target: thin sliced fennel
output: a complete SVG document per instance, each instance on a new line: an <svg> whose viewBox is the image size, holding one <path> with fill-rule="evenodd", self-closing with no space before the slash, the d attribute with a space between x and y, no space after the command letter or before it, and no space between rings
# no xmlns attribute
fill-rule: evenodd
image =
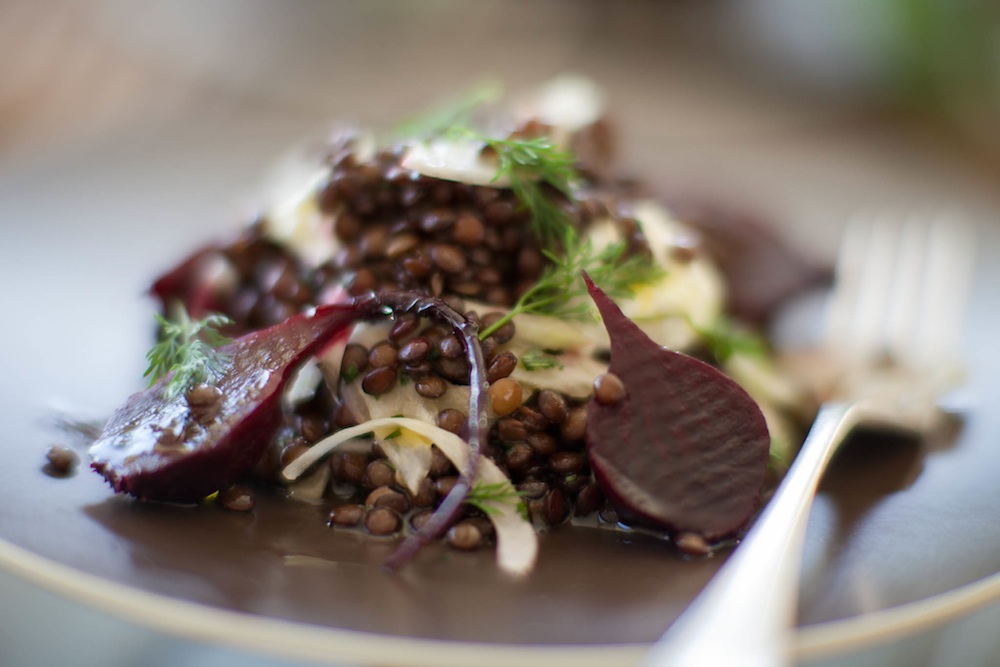
<svg viewBox="0 0 1000 667"><path fill-rule="evenodd" d="M284 469L283 475L292 481L302 474L313 464L344 442L373 433L378 434L400 430L400 436L392 439L400 446L424 447L429 451L432 442L447 456L458 469L464 469L468 461L468 444L458 436L427 422L403 417L388 417L372 420L340 431L318 442ZM531 524L519 511L519 505L514 503L496 503L487 515L496 530L498 566L504 571L514 575L522 575L531 570L537 557L538 538ZM501 470L489 458L481 457L476 482L493 485L500 484L509 485L509 494L516 496L518 492Z"/></svg>

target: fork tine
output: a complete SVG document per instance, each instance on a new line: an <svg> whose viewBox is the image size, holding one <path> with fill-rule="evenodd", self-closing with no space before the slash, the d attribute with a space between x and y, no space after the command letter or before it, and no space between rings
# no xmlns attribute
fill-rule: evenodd
<svg viewBox="0 0 1000 667"><path fill-rule="evenodd" d="M846 227L838 257L835 288L830 298L825 331L825 343L832 349L838 350L847 358L870 361L884 352L886 313L893 298L896 248L900 234L898 224L893 217L886 215L875 216L868 214L854 217Z"/></svg>
<svg viewBox="0 0 1000 667"><path fill-rule="evenodd" d="M927 230L928 246L921 311L924 315L914 343L913 358L918 365L929 366L958 363L960 355L960 339L968 294L972 284L975 254L975 233L971 225L955 214L939 214Z"/></svg>
<svg viewBox="0 0 1000 667"><path fill-rule="evenodd" d="M886 350L894 361L904 360L911 361L919 356L922 333L930 322L925 301L928 287L936 279L928 270L928 255L933 246L930 227L921 218L910 215L899 229L897 248L891 250L887 260L894 262L891 289L892 294L887 311L883 316L885 323L884 339Z"/></svg>
<svg viewBox="0 0 1000 667"><path fill-rule="evenodd" d="M955 214L939 214L932 217L912 215L905 219L895 213L857 215L846 227L836 269L836 285L829 302L824 343L841 352L845 359L870 364L886 354L897 361L921 370L953 368L958 365L961 326L966 296L971 285L975 242L972 227Z"/></svg>
<svg viewBox="0 0 1000 667"><path fill-rule="evenodd" d="M842 235L835 270L835 283L827 304L823 343L827 349L842 351L849 336L854 318L854 311L861 288L860 274L863 266L864 251L867 246L867 232L863 218L855 217L848 222Z"/></svg>

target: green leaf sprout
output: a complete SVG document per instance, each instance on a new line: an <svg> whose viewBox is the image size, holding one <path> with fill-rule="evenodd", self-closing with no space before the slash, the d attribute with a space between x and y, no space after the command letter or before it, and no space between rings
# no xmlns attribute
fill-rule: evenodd
<svg viewBox="0 0 1000 667"><path fill-rule="evenodd" d="M149 365L143 376L150 378L148 386L152 386L160 379L172 374L164 392L169 400L196 383L214 382L222 376L228 356L218 352L215 348L230 343L230 339L219 333L218 329L232 323L228 317L213 313L200 320L192 320L184 306L177 306L177 320L169 320L157 313L156 318L161 328L160 340L151 348L146 357Z"/></svg>

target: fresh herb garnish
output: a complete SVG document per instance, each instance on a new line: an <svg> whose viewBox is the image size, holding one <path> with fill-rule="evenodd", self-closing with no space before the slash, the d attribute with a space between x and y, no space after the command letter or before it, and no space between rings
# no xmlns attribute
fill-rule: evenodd
<svg viewBox="0 0 1000 667"><path fill-rule="evenodd" d="M382 438L382 440L392 440L401 436L403 431L399 428L397 428Z"/></svg>
<svg viewBox="0 0 1000 667"><path fill-rule="evenodd" d="M522 365L527 371L531 371L556 368L562 369L563 365L556 357L541 350L531 350L521 355L519 360Z"/></svg>
<svg viewBox="0 0 1000 667"><path fill-rule="evenodd" d="M558 193L571 198L573 182L577 180L574 153L561 149L547 137L495 139L474 135L496 153L499 165L494 181L506 176L517 199L530 215L530 226L542 247L542 252L551 263L537 282L521 296L509 313L479 334L484 339L521 313L542 313L566 319L587 319L594 316L594 310L586 295L586 287L581 277L581 271L587 271L597 285L614 298L631 297L637 285L653 282L662 275L662 269L647 257L639 255L626 256L626 242L620 241L597 250L590 239L581 235L569 213L557 200Z"/></svg>
<svg viewBox="0 0 1000 667"><path fill-rule="evenodd" d="M623 299L632 296L636 286L654 282L662 276L664 269L646 257L638 255L626 256L626 244L622 241L610 244L599 250L595 249L590 239L580 237L574 226L564 229L564 255L547 250L541 251L551 262L537 282L522 295L506 315L480 333L481 340L492 334L516 316L523 313L547 314L564 319L586 320L594 316L593 305L586 299L587 289L581 273L586 271L597 286L614 299Z"/></svg>
<svg viewBox="0 0 1000 667"><path fill-rule="evenodd" d="M342 379L345 384L351 384L360 375L361 371L356 364L350 363L342 369Z"/></svg>
<svg viewBox="0 0 1000 667"><path fill-rule="evenodd" d="M465 499L465 503L478 509L488 516L496 514L498 510L497 505L503 504L516 505L519 513L527 519L527 508L520 493L506 481L501 482L491 483L476 482L470 490Z"/></svg>
<svg viewBox="0 0 1000 667"><path fill-rule="evenodd" d="M718 363L724 363L735 354L741 354L757 358L763 358L767 356L767 346L762 337L755 333L742 328L728 318L719 318L710 328L696 326L688 317L688 322L702 340Z"/></svg>
<svg viewBox="0 0 1000 667"><path fill-rule="evenodd" d="M574 169L575 157L571 152L561 149L547 137L495 139L484 137L479 137L496 155L499 165L493 181L508 177L514 195L530 216L530 227L543 247L555 247L564 240L565 229L574 226L566 211L557 204L545 189L546 184L567 197L571 196L571 184L577 174Z"/></svg>
<svg viewBox="0 0 1000 667"><path fill-rule="evenodd" d="M143 376L150 378L149 387L168 374L174 373L165 389L165 395L169 399L186 390L194 384L214 381L222 376L227 356L218 352L215 348L230 343L230 339L219 333L218 329L232 323L227 316L212 313L200 320L192 320L184 307L179 306L177 320L169 320L157 313L156 318L161 327L161 338L146 355L149 365Z"/></svg>
<svg viewBox="0 0 1000 667"><path fill-rule="evenodd" d="M588 319L596 315L586 297L586 288L581 278L581 271L587 271L597 285L613 298L631 297L636 286L654 281L662 275L662 270L646 256L626 256L627 245L621 241L596 250L590 239L581 236L562 197L572 201L574 183L581 179L575 168L576 156L545 136L496 138L485 135L471 128L472 115L477 107L497 96L496 86L475 90L456 103L401 127L400 136L432 138L444 135L483 143L486 151L494 153L498 165L493 181L506 178L518 202L529 215L529 224L550 264L536 284L522 295L511 311L479 335L483 340L522 312L541 313L568 319Z"/></svg>
<svg viewBox="0 0 1000 667"><path fill-rule="evenodd" d="M409 119L398 125L392 133L396 139L405 139L416 138L429 139L448 133L457 127L467 127L471 124L475 111L480 107L495 101L501 96L503 89L497 82L486 81L461 94L449 102L431 109L422 114Z"/></svg>

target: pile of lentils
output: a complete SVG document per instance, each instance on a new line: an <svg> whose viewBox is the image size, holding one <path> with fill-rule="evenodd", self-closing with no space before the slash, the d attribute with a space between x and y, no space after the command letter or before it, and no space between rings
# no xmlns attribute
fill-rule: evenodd
<svg viewBox="0 0 1000 667"><path fill-rule="evenodd" d="M546 262L523 209L509 189L470 185L424 176L401 166L402 149L384 149L369 161L359 162L349 140L330 151L330 177L317 194L319 210L334 221L334 232L341 247L330 261L312 269L265 235L266 220L253 223L233 242L215 249L232 270L227 284L210 286L219 295L216 309L234 320L229 333L238 334L272 325L321 301L325 292L343 286L353 295L382 290L409 290L439 296L483 329L503 316L502 310L479 313L467 310L465 300L507 308L540 277ZM491 430L486 452L517 486L536 525L553 526L597 512L602 521L618 521L591 474L584 448L587 403L548 389L525 395L519 383L510 376L520 360L504 346L517 332L509 322L483 341L492 411L499 416ZM328 518L332 526L362 528L375 535L393 535L422 524L456 481L458 472L435 447L430 476L415 494L396 482L394 471L376 443L368 453L335 453L329 461L336 500ZM342 382L360 382L363 392L377 397L408 381L423 398L438 399L452 386L468 384L469 369L460 343L450 330L405 315L396 319L386 338L367 348L353 343L344 351ZM277 481L280 469L331 432L358 422L325 386L287 417L272 455L257 471ZM636 220L620 212L614 190L594 185L581 200L568 201L560 192L551 192L581 229L598 219L612 219L629 242L629 252L649 252ZM484 514L469 505L463 518L451 528L446 538L455 548L472 549L490 541L493 531ZM252 489L242 484L221 492L219 502L230 510L253 508ZM443 409L437 416L438 426L463 436L467 415L458 409ZM623 389L611 377L595 388L601 400L619 400Z"/></svg>

